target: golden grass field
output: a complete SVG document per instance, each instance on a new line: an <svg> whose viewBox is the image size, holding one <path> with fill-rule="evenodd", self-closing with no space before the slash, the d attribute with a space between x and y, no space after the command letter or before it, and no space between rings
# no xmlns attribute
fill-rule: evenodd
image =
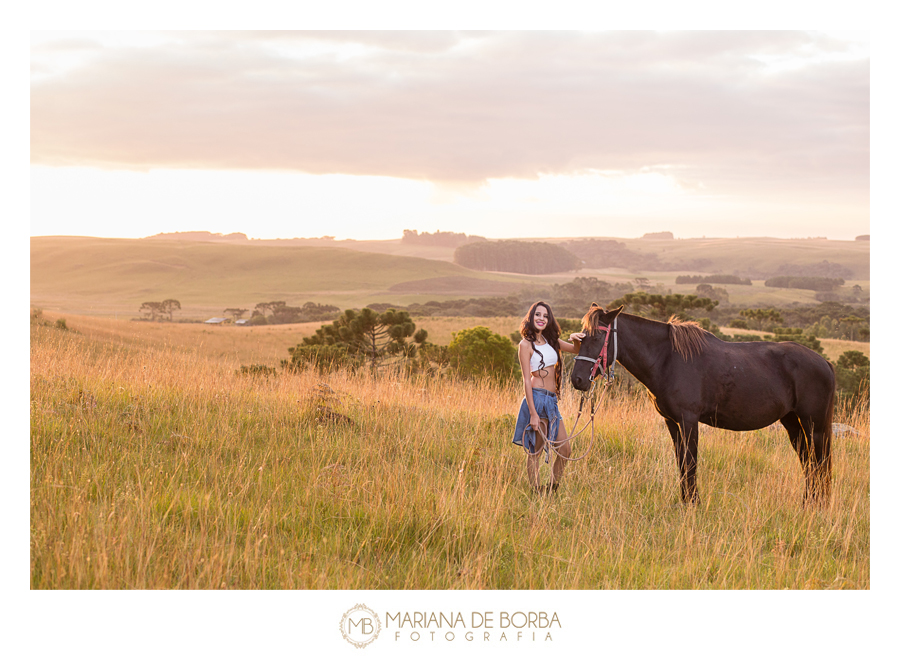
<svg viewBox="0 0 900 658"><path fill-rule="evenodd" d="M803 507L803 477L784 431L777 427L738 434L702 426L699 471L701 505L686 508L679 502L671 439L645 396L631 398L614 386L600 406L596 441L588 459L569 466L558 494L549 498L534 495L526 483L524 454L510 443L520 386L383 375L311 372L259 379L235 374L237 363L257 363L280 357L279 332L213 327L194 335L194 326L139 323L67 316L68 330L33 322L31 338L31 588L372 589L868 589L870 584L869 422L867 412L838 408L835 421L855 428L834 438L834 494L826 507ZM575 396L563 398L563 414L569 424L574 416ZM573 450L581 455L589 442L578 439Z"/></svg>

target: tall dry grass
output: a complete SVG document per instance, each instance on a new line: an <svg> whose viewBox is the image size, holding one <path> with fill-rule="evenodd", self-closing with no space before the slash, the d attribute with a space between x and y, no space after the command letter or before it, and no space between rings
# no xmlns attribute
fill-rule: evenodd
<svg viewBox="0 0 900 658"><path fill-rule="evenodd" d="M551 498L535 496L526 484L524 454L509 443L521 390L513 385L343 373L248 377L235 374L233 360L202 348L79 330L79 321L69 321L72 332L38 324L31 329L31 582L33 588L371 588L419 589L490 588L869 588L869 424L866 412L839 408L836 421L856 428L835 438L834 492L827 507L805 508L800 466L781 428L739 434L702 427L700 466L701 505L687 508L680 504L670 439L660 418L644 398L631 399L613 388L597 413L597 438L588 459L568 466L560 491ZM562 401L568 423L575 415L576 398L571 394ZM588 439L578 438L575 455L587 449Z"/></svg>

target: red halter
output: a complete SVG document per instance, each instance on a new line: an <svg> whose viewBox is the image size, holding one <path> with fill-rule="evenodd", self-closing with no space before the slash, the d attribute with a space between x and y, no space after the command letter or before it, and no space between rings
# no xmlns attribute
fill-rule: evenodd
<svg viewBox="0 0 900 658"><path fill-rule="evenodd" d="M608 350L610 335L617 333L616 325L615 319L612 326L597 326L596 331L605 332L605 337L602 348L596 359L585 357L579 355L575 357L575 360L582 360L592 362L593 364L589 381L593 381L599 368L603 375L607 376L608 380L612 376L612 372L608 368ZM614 341L614 350L617 351L617 345ZM614 356L613 361L613 368L616 360Z"/></svg>

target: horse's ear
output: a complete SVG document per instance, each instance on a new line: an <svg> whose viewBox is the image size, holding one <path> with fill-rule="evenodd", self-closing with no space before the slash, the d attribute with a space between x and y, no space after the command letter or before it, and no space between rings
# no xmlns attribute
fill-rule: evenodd
<svg viewBox="0 0 900 658"><path fill-rule="evenodd" d="M595 302L592 302L590 309L597 308L601 308L600 305Z"/></svg>
<svg viewBox="0 0 900 658"><path fill-rule="evenodd" d="M607 313L607 315L610 320L614 319L617 315L623 311L625 305L621 305L621 306L615 309L609 310Z"/></svg>

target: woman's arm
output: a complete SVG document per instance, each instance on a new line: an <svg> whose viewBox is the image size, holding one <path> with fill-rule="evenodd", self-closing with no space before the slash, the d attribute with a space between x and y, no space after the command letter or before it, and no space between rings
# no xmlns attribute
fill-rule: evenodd
<svg viewBox="0 0 900 658"><path fill-rule="evenodd" d="M533 349L529 341L524 339L519 343L518 350L518 358L522 372L526 403L528 407L530 415L530 425L536 429L540 426L540 420L534 403L531 379L531 371L530 366Z"/></svg>
<svg viewBox="0 0 900 658"><path fill-rule="evenodd" d="M580 344L585 335L584 332L570 334L571 343L561 340L559 342L561 351L577 354L580 349Z"/></svg>

